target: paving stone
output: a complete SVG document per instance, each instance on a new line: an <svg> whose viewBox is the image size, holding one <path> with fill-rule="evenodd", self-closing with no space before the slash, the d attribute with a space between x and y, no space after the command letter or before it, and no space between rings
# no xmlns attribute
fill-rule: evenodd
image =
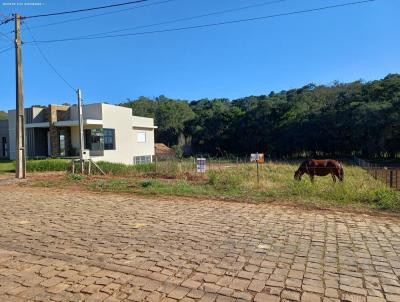
<svg viewBox="0 0 400 302"><path fill-rule="evenodd" d="M367 302L385 302L386 300L385 298L372 296L367 296Z"/></svg>
<svg viewBox="0 0 400 302"><path fill-rule="evenodd" d="M254 296L254 301L257 302L279 302L280 300L281 299L277 296L275 296L263 293L257 293L255 297Z"/></svg>
<svg viewBox="0 0 400 302"><path fill-rule="evenodd" d="M205 295L205 292L201 290L192 289L187 295L187 296L191 298L198 299Z"/></svg>
<svg viewBox="0 0 400 302"><path fill-rule="evenodd" d="M301 293L296 291L287 290L283 290L281 294L281 298L294 301L300 301L300 297Z"/></svg>
<svg viewBox="0 0 400 302"><path fill-rule="evenodd" d="M61 292L65 290L70 287L70 285L65 283L58 283L58 284L47 288L47 292L56 294Z"/></svg>
<svg viewBox="0 0 400 302"><path fill-rule="evenodd" d="M241 291L245 291L249 285L251 281L243 279L235 278L232 282L229 287L233 289L239 290Z"/></svg>
<svg viewBox="0 0 400 302"><path fill-rule="evenodd" d="M181 287L177 287L170 293L169 293L168 297L176 299L181 299L186 296L186 295L190 290L189 288Z"/></svg>
<svg viewBox="0 0 400 302"><path fill-rule="evenodd" d="M321 296L318 295L313 293L304 292L301 296L301 301L308 302L320 302L321 300Z"/></svg>
<svg viewBox="0 0 400 302"><path fill-rule="evenodd" d="M217 296L216 294L212 293L207 293L198 301L201 302L214 302L216 300Z"/></svg>
<svg viewBox="0 0 400 302"><path fill-rule="evenodd" d="M199 288L201 284L200 282L188 279L188 280L183 281L181 285L184 287L190 288L191 289L195 289Z"/></svg>
<svg viewBox="0 0 400 302"><path fill-rule="evenodd" d="M348 293L344 293L343 295L342 293L342 299L343 301L354 302L364 302L366 301L366 297L358 295Z"/></svg>
<svg viewBox="0 0 400 302"><path fill-rule="evenodd" d="M253 280L248 287L248 290L257 292L261 292L263 290L265 286L265 282L263 281L257 280Z"/></svg>
<svg viewBox="0 0 400 302"><path fill-rule="evenodd" d="M110 296L104 293L98 292L100 293L95 293L88 297L85 301L86 302L99 302L103 301Z"/></svg>

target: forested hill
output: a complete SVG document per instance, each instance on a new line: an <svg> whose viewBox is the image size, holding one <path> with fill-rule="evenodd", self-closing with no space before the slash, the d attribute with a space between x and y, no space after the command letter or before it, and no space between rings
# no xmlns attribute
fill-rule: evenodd
<svg viewBox="0 0 400 302"><path fill-rule="evenodd" d="M400 74L390 74L383 79L369 82L336 83L330 86L308 84L301 88L258 96L251 96L231 101L227 99L204 99L196 101L174 100L163 96L153 99L143 97L121 104L132 108L135 115L154 117L159 128L156 132L156 141L171 145L185 145L186 153L217 155L243 155L255 152L264 152L278 157L305 156L343 156L355 154L367 157L375 157L380 156L391 157L400 152Z"/></svg>

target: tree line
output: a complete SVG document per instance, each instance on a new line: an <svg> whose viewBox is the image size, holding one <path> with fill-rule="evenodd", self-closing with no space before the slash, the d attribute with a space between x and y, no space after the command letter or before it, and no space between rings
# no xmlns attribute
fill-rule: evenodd
<svg viewBox="0 0 400 302"><path fill-rule="evenodd" d="M162 96L153 99L142 97L120 104L132 108L133 114L153 117L158 128L156 132L156 141L171 146L180 146L187 155L194 154L203 154L212 156L231 155L241 156L256 152L263 152L273 157L304 157L348 156L355 155L368 158L381 157L397 157L400 150L400 74L389 74L384 79L367 82L359 81L348 83L335 83L331 85L318 85L310 84L301 88L278 92L271 92L267 95L251 96L233 100L225 99L205 99L190 101L169 98Z"/></svg>

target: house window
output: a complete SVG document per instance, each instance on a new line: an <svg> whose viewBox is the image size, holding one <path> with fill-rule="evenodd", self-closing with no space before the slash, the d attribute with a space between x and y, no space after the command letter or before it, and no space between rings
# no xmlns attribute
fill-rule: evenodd
<svg viewBox="0 0 400 302"><path fill-rule="evenodd" d="M60 156L64 156L66 155L65 148L66 150L65 146L66 148L65 139L65 131L61 130L59 133L59 154Z"/></svg>
<svg viewBox="0 0 400 302"><path fill-rule="evenodd" d="M103 151L104 149L104 142L103 129L86 129L84 130L85 138L85 149L88 149L92 151Z"/></svg>
<svg viewBox="0 0 400 302"><path fill-rule="evenodd" d="M137 164L144 164L151 163L152 156L151 155L148 155L144 156L135 156L134 158L134 162L135 166Z"/></svg>
<svg viewBox="0 0 400 302"><path fill-rule="evenodd" d="M137 134L137 142L141 143L145 143L146 141L146 132L140 132L138 133Z"/></svg>
<svg viewBox="0 0 400 302"><path fill-rule="evenodd" d="M115 130L113 129L103 129L104 139L104 149L107 150L115 150Z"/></svg>

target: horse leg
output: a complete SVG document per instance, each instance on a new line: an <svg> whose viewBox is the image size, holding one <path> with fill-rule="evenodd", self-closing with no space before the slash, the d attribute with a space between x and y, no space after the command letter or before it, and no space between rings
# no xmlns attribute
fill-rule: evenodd
<svg viewBox="0 0 400 302"><path fill-rule="evenodd" d="M309 176L310 178L310 180L313 184L314 182L314 175L310 174Z"/></svg>
<svg viewBox="0 0 400 302"><path fill-rule="evenodd" d="M334 173L331 173L332 178L334 183L336 183L336 178Z"/></svg>

